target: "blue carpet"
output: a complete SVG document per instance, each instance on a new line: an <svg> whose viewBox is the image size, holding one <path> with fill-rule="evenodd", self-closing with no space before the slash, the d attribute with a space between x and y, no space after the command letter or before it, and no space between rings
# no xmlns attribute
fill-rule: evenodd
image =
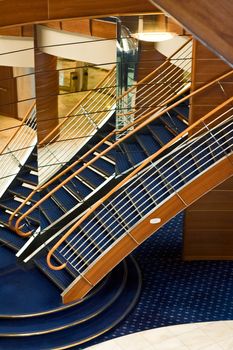
<svg viewBox="0 0 233 350"><path fill-rule="evenodd" d="M59 307L60 306L60 294L58 288L51 282L47 279L45 275L36 268L32 268L29 270L23 269L22 266L18 266L14 255L11 250L4 246L0 246L0 255L1 259L0 270L0 315L16 315L28 313L36 313ZM40 285L38 287L38 281L40 281Z"/></svg>
<svg viewBox="0 0 233 350"><path fill-rule="evenodd" d="M137 305L128 317L120 324L116 328L88 344L89 346L109 339L144 330L166 326L187 323L211 321L224 320L233 320L233 262L229 261L220 261L182 262L182 246L183 214L180 214L156 233L134 252L134 256L139 264L143 277L143 282L141 296ZM85 345L78 347L75 349L85 349Z"/></svg>

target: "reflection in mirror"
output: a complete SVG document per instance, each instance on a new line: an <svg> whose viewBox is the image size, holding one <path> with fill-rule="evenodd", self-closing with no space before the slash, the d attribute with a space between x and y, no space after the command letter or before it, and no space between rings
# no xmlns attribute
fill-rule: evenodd
<svg viewBox="0 0 233 350"><path fill-rule="evenodd" d="M23 26L4 30L0 37L1 44L0 47L0 194L1 200L0 204L1 208L0 223L2 225L7 224L15 209L20 206L30 191L38 185L37 173L37 155L36 148L37 142L36 119L35 96L34 59L34 47L33 30L32 26ZM35 213L34 220L38 227L39 219ZM29 219L25 226L27 231L30 225Z"/></svg>

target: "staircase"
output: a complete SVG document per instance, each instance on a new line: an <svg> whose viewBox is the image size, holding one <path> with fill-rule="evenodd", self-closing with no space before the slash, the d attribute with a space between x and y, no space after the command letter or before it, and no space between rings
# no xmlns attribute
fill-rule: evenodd
<svg viewBox="0 0 233 350"><path fill-rule="evenodd" d="M126 137L128 133L128 124L118 130L114 131L115 124L114 116L106 121L103 126L99 125L98 130L74 157L60 170L58 174L44 184L36 187L27 197L23 197L24 202L15 209L15 203L11 209L12 213L9 223L12 228L15 224L17 232L23 236L37 231L38 226L28 230L25 221L31 224L30 217L32 212L40 206L41 224L42 230L49 229L53 225L57 225L57 221L65 217L70 220L69 213L79 208L80 213L91 205L102 193L107 187L112 188L119 180L115 180L115 175L123 176L131 169L147 158L149 154L153 153L184 129L187 125L188 103L184 101L183 105L174 107L174 111L169 111L154 123L152 122L133 138L123 143L121 139L123 129ZM192 42L188 41L161 66L118 98L117 103L121 105L121 111L128 115L129 109L135 120L134 128L149 115L157 117L157 113L165 109L166 105L188 89L190 84L183 80L184 71L190 62L191 56ZM35 204L32 198L39 192L41 199ZM153 93L153 89L158 90L162 84L162 92ZM128 103L133 100L141 102L134 105ZM117 132L119 144L114 141ZM119 108L117 108L116 119L119 115ZM171 79L175 80L174 85L170 84ZM134 99L127 97L134 95ZM148 91L147 98L144 97ZM181 50L182 55L178 56ZM186 56L188 56L188 64Z"/></svg>
<svg viewBox="0 0 233 350"><path fill-rule="evenodd" d="M165 146L156 152L134 170L112 190L97 202L68 229L63 230L61 239L55 245L50 252L47 259L50 269L59 270L69 265L78 276L62 294L63 302L66 303L84 296L92 287L98 281L120 261L162 225L205 193L229 177L233 174L232 137L233 124L232 109L231 105L233 97L222 105L182 132ZM61 261L60 265L55 264L50 260L54 253Z"/></svg>
<svg viewBox="0 0 233 350"><path fill-rule="evenodd" d="M109 330L117 324L131 311L138 299L141 286L141 279L140 272L135 261L131 258L127 259L115 269L83 300L65 306L61 305L59 291L69 284L73 274L66 269L66 275L63 271L63 278L58 282L58 287L54 285L55 280L52 272L50 275L51 281L46 278L42 272L45 267L40 258L36 262L36 266L24 271L21 267L16 265L15 258L11 251L0 245L0 256L1 264L0 275L1 287L0 292L1 298L0 307L1 311L0 318L0 348L11 349L61 349L72 348L77 345L88 343L92 339ZM21 293L14 293L20 284Z"/></svg>

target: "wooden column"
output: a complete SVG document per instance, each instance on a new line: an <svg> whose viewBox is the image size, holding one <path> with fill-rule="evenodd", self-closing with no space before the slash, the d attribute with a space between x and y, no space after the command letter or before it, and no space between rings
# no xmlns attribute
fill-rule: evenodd
<svg viewBox="0 0 233 350"><path fill-rule="evenodd" d="M35 48L35 74L36 96L37 120L38 141L40 142L43 138L49 134L58 124L58 100L59 86L58 73L56 70L57 61L57 57L42 52L37 48ZM56 130L56 134L52 134L46 141L47 142L52 138L58 134Z"/></svg>
<svg viewBox="0 0 233 350"><path fill-rule="evenodd" d="M17 93L16 80L13 75L13 69L12 67L4 66L0 66L0 114L11 117L17 118Z"/></svg>
<svg viewBox="0 0 233 350"><path fill-rule="evenodd" d="M189 207L185 213L184 236L184 243L183 256L185 260L233 259L233 178L232 178L208 193L194 204ZM192 75L192 90L194 90L224 73L229 71L230 67L221 60L200 43L196 41L194 43L194 61ZM190 123L194 122L225 100L229 97L233 95L233 82L228 80L223 82L217 86L212 87L211 89L201 95L192 98L190 112Z"/></svg>

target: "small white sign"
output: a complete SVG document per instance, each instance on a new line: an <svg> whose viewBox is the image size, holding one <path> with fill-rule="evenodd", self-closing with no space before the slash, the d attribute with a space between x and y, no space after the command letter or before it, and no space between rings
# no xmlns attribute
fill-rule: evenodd
<svg viewBox="0 0 233 350"><path fill-rule="evenodd" d="M153 224L157 224L161 222L161 218L154 218L150 220L150 223Z"/></svg>

